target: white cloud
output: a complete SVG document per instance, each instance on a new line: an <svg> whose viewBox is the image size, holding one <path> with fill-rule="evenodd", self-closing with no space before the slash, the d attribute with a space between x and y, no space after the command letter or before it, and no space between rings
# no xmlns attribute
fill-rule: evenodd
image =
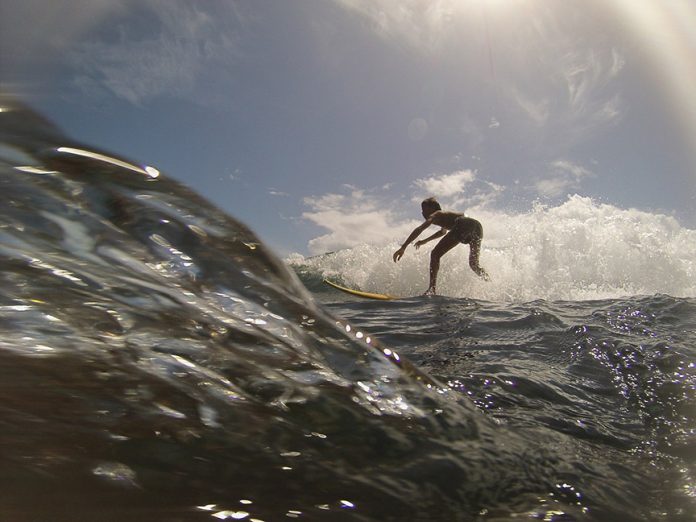
<svg viewBox="0 0 696 522"><path fill-rule="evenodd" d="M481 181L479 186L474 190L462 197L456 199L451 203L455 210L463 211L466 209L470 210L474 209L478 210L484 208L490 207L497 202L506 189L501 185L486 181Z"/></svg>
<svg viewBox="0 0 696 522"><path fill-rule="evenodd" d="M593 176L592 172L584 167L566 160L557 160L551 163L551 168L557 172L562 173L567 173L578 181L586 177Z"/></svg>
<svg viewBox="0 0 696 522"><path fill-rule="evenodd" d="M574 184L570 179L554 178L543 179L538 180L535 185L536 190L540 195L548 197L557 197L565 194L570 187Z"/></svg>
<svg viewBox="0 0 696 522"><path fill-rule="evenodd" d="M467 184L471 182L475 179L474 173L470 170L462 170L453 173L419 179L414 182L416 186L424 190L430 195L442 198L450 198L463 192Z"/></svg>
<svg viewBox="0 0 696 522"><path fill-rule="evenodd" d="M474 209L480 209L491 206L498 201L505 190L503 186L484 180L477 179L476 173L470 170L461 170L456 172L416 180L413 185L418 188L418 193L413 196L412 201L419 204L424 197L435 196L445 209L463 212Z"/></svg>
<svg viewBox="0 0 696 522"><path fill-rule="evenodd" d="M310 210L302 214L303 218L329 231L310 241L308 246L311 254L318 254L364 244L385 244L392 241L403 241L414 228L422 222L420 204L425 194L414 194L410 202L404 204L402 199L396 200L385 192L385 188L368 191L351 186L345 185L346 194L329 193L321 196L304 198L304 203ZM486 181L476 181L474 173L467 170L417 180L414 184L417 193L426 188L428 196L436 195L445 208L463 212L488 206L495 202L503 191L503 187ZM417 219L402 220L404 215L412 216ZM476 186L468 185L473 182ZM465 193L464 186L468 187Z"/></svg>
<svg viewBox="0 0 696 522"><path fill-rule="evenodd" d="M398 222L393 207L394 203L384 194L367 194L364 190L348 187L351 191L348 195L331 193L316 197L305 198L304 202L311 210L301 214L303 218L329 231L328 233L311 240L308 246L311 254L318 254L356 246L362 244L382 244L407 235L416 225L416 221Z"/></svg>

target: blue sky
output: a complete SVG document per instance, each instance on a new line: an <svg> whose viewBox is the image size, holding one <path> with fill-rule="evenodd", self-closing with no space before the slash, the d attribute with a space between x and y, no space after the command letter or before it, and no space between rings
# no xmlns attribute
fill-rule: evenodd
<svg viewBox="0 0 696 522"><path fill-rule="evenodd" d="M252 228L280 254L318 253L360 243L402 239L419 218L418 200L436 194L445 205L475 214L477 208L524 212L536 201L555 206L576 193L613 205L672 215L688 228L696 228L696 31L696 4L690 0L262 0L222 1L163 0L3 0L0 16L1 88L23 98L78 140L155 167L191 187Z"/></svg>

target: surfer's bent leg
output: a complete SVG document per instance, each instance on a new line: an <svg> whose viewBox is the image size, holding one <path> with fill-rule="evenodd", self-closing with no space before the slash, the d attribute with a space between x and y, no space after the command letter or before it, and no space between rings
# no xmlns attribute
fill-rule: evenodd
<svg viewBox="0 0 696 522"><path fill-rule="evenodd" d="M479 264L479 260L481 244L481 238L476 237L471 240L470 245L470 249L469 264L471 269L480 277L487 281L491 279L488 274Z"/></svg>
<svg viewBox="0 0 696 522"><path fill-rule="evenodd" d="M483 240L483 229L481 223L474 219L465 217L460 217L456 222L455 228L460 234L460 238L461 242L470 246L469 265L472 270L480 277L487 281L491 279L486 271L479 265L479 260L482 238Z"/></svg>
<svg viewBox="0 0 696 522"><path fill-rule="evenodd" d="M460 242L457 234L451 231L441 239L431 252L430 271L430 280L429 287L424 294L429 295L434 295L436 292L436 287L437 277L439 270L440 262L440 258Z"/></svg>

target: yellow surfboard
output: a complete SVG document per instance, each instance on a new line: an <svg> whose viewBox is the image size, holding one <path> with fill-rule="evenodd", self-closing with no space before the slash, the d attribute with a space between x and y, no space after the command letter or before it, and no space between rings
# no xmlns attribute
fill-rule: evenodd
<svg viewBox="0 0 696 522"><path fill-rule="evenodd" d="M323 282L328 285L336 289L355 296L369 299L384 300L391 300L398 299L398 297L393 296L385 294L366 292L361 291L341 286L327 279L324 279Z"/></svg>

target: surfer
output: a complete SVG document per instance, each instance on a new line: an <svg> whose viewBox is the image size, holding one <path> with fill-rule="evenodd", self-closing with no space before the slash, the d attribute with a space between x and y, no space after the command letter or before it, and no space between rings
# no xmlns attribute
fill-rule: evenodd
<svg viewBox="0 0 696 522"><path fill-rule="evenodd" d="M393 255L394 262L400 261L405 252L406 247L431 225L440 226L441 230L426 238L415 243L416 249L432 240L443 237L434 248L431 253L429 286L424 295L435 295L437 278L440 264L440 258L459 243L470 245L469 265L474 272L485 280L490 280L488 273L478 264L483 233L482 225L477 220L467 217L462 213L442 210L440 205L435 198L431 197L424 200L421 204L424 222L413 230L404 243Z"/></svg>

